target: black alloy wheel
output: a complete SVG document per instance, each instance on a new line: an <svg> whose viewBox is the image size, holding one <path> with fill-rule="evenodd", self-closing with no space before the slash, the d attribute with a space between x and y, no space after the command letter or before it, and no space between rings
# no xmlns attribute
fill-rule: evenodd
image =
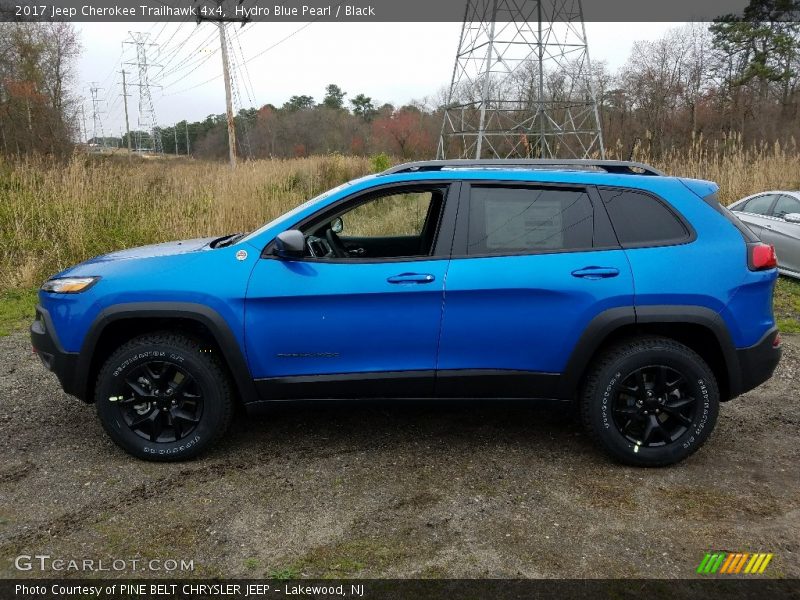
<svg viewBox="0 0 800 600"><path fill-rule="evenodd" d="M655 447L667 445L681 437L691 426L695 419L697 400L689 391L685 377L675 369L662 365L654 365L635 370L616 386L612 407L613 419L620 433L633 443L643 447Z"/></svg>
<svg viewBox="0 0 800 600"><path fill-rule="evenodd" d="M132 431L141 437L152 442L176 442L188 436L195 430L203 415L203 400L202 391L192 376L176 365L163 361L151 361L139 365L120 382L120 389L116 401L124 421Z"/></svg>

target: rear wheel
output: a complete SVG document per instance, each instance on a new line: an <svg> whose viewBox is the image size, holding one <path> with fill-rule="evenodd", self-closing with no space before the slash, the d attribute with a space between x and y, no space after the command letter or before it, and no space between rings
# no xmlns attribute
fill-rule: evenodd
<svg viewBox="0 0 800 600"><path fill-rule="evenodd" d="M713 430L719 410L719 390L714 374L702 358L686 346L668 338L645 337L631 339L611 347L600 356L589 373L580 402L581 418L591 437L610 455L623 463L639 466L666 466L680 461L699 449Z"/></svg>
<svg viewBox="0 0 800 600"><path fill-rule="evenodd" d="M132 455L149 460L172 461L187 459L197 455L221 436L229 425L232 414L232 400L228 377L217 359L194 340L180 335L161 333L138 337L121 346L106 362L98 375L95 398L98 414L106 431L117 444Z"/></svg>

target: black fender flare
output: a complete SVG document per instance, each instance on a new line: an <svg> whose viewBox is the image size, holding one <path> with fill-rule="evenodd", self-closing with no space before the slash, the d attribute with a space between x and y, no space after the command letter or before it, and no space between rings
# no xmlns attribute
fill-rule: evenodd
<svg viewBox="0 0 800 600"><path fill-rule="evenodd" d="M665 324L674 323L699 325L711 331L719 344L724 360L730 399L739 395L742 389L742 382L738 355L727 328L718 313L706 307L687 305L649 305L612 308L607 310L592 319L579 339L566 366L559 388L559 397L572 398L578 390L586 369L604 341L620 327L650 324Z"/></svg>
<svg viewBox="0 0 800 600"><path fill-rule="evenodd" d="M245 403L257 400L255 385L242 349L224 318L216 311L205 305L186 302L134 302L113 305L102 310L94 320L83 341L76 364L75 383L75 395L89 402L93 400L87 397L90 387L89 376L98 342L104 331L110 324L121 320L159 318L176 318L193 321L201 324L207 328L216 342L229 369L241 399Z"/></svg>

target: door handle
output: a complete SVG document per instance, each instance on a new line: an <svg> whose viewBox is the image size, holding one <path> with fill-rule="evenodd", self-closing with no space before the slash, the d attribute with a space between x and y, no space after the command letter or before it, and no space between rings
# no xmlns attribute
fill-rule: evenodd
<svg viewBox="0 0 800 600"><path fill-rule="evenodd" d="M387 282L393 284L424 284L431 283L435 280L435 276L431 274L409 273L403 273L398 275L392 276L387 278Z"/></svg>
<svg viewBox="0 0 800 600"><path fill-rule="evenodd" d="M615 268L611 267L588 266L571 272L572 276L580 278L591 279L599 279L615 277L619 275L619 270Z"/></svg>

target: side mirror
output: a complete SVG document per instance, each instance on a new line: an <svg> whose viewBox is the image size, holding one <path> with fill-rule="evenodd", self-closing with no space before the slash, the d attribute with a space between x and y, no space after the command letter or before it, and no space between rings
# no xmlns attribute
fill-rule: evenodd
<svg viewBox="0 0 800 600"><path fill-rule="evenodd" d="M800 213L788 213L783 217L786 222L796 224L800 224Z"/></svg>
<svg viewBox="0 0 800 600"><path fill-rule="evenodd" d="M302 232L298 230L288 230L279 234L276 239L275 246L275 254L281 257L290 258L303 257L305 249L305 238Z"/></svg>

